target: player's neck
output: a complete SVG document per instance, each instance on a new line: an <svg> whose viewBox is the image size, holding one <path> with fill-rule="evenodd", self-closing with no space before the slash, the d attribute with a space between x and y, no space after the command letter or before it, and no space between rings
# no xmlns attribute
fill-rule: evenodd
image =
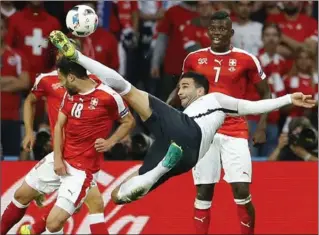
<svg viewBox="0 0 319 235"><path fill-rule="evenodd" d="M85 94L93 90L94 90L94 89L97 85L98 84L94 81L88 78L89 79L79 80L78 81L78 93L81 94Z"/></svg>
<svg viewBox="0 0 319 235"><path fill-rule="evenodd" d="M230 45L226 47L214 48L211 46L210 49L211 47L211 51L218 53L223 53L227 52L231 50L231 45Z"/></svg>

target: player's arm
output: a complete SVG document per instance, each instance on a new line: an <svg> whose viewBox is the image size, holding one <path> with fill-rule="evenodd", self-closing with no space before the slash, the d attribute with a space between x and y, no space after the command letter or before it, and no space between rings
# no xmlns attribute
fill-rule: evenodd
<svg viewBox="0 0 319 235"><path fill-rule="evenodd" d="M8 92L16 92L26 90L29 88L29 73L25 71L23 71L18 78L14 77L1 77L0 83L1 87L1 91Z"/></svg>
<svg viewBox="0 0 319 235"><path fill-rule="evenodd" d="M273 111L287 105L292 104L301 107L306 108L310 108L315 107L316 101L312 99L311 95L304 95L303 93L297 92L298 93L289 94L278 98L272 99L268 99L256 101L250 101L241 99L237 99L227 95L219 93L213 93L215 97L221 106L224 112L230 115L237 116L256 115Z"/></svg>
<svg viewBox="0 0 319 235"><path fill-rule="evenodd" d="M63 161L63 145L64 141L63 134L63 130L64 126L67 121L67 116L61 111L59 111L59 112L56 124L54 130L54 170L57 175L62 176L67 174L65 165Z"/></svg>
<svg viewBox="0 0 319 235"><path fill-rule="evenodd" d="M37 100L37 98L33 93L29 93L29 94L25 100L23 108L23 118L25 129L25 136L23 140L23 149L27 151L31 151L33 146L35 142L35 137L33 131L33 126L35 114L35 108Z"/></svg>
<svg viewBox="0 0 319 235"><path fill-rule="evenodd" d="M105 152L111 149L114 145L118 143L128 135L134 129L135 125L135 120L131 113L129 112L124 116L117 120L120 124L114 133L107 139L106 140L102 139L97 139L95 143L95 147L97 152Z"/></svg>

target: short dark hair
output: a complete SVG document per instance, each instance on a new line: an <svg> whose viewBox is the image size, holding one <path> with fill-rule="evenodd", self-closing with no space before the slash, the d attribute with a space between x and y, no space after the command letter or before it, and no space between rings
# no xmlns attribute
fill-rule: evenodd
<svg viewBox="0 0 319 235"><path fill-rule="evenodd" d="M280 37L282 33L280 27L278 26L279 25L271 22L269 23L265 23L262 28L262 36L263 36L265 31L266 31L267 28L275 28L277 30L279 37Z"/></svg>
<svg viewBox="0 0 319 235"><path fill-rule="evenodd" d="M195 84L196 87L198 88L203 87L206 95L209 91L209 83L206 77L203 75L199 73L192 71L190 71L183 74L182 75L180 79L187 78L192 78L194 80Z"/></svg>
<svg viewBox="0 0 319 235"><path fill-rule="evenodd" d="M221 10L222 11L218 11L214 13L211 17L211 20L221 20L230 19L230 18L229 14L225 11Z"/></svg>
<svg viewBox="0 0 319 235"><path fill-rule="evenodd" d="M66 76L70 74L72 74L76 76L77 78L82 79L87 79L88 77L86 69L80 65L70 60L63 56L62 58L57 61L56 66L59 70L60 72Z"/></svg>

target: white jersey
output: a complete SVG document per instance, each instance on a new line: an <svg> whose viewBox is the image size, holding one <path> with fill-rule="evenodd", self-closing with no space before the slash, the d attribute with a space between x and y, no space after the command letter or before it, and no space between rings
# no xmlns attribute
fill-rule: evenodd
<svg viewBox="0 0 319 235"><path fill-rule="evenodd" d="M291 103L291 99L290 95L288 95L274 99L263 100L257 101L250 101L239 99L234 98L220 93L211 93L206 95L199 98L189 105L184 111L184 113L193 119L197 123L201 130L202 134L201 146L199 153L199 160L203 157L208 150L213 140L215 134L224 121L226 114L231 115L238 116L252 114L250 115L257 114L266 113L274 110Z"/></svg>

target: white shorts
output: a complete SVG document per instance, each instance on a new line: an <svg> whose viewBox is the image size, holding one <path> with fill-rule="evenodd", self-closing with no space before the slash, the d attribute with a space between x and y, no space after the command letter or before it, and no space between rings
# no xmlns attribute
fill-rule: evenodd
<svg viewBox="0 0 319 235"><path fill-rule="evenodd" d="M82 204L86 196L89 189L92 187L98 186L96 182L98 175L98 173L91 175L81 170L75 168L70 165L65 161L67 169L68 175L61 177L55 174L54 169L54 162L53 151L44 158L35 166L32 169L25 177L25 181L29 186L43 194L49 194L57 190L58 190L58 198L63 197L69 200L73 204L75 209L79 208Z"/></svg>
<svg viewBox="0 0 319 235"><path fill-rule="evenodd" d="M248 140L241 138L237 138L217 133L214 138L213 142L210 147L210 148L203 158L199 160L195 167L193 169L193 177L195 185L206 184L210 184L219 182L221 174L221 168L223 168L225 174L224 176L224 180L229 183L240 182L246 182L250 183L252 175L252 169L251 158L249 149L248 144Z"/></svg>

